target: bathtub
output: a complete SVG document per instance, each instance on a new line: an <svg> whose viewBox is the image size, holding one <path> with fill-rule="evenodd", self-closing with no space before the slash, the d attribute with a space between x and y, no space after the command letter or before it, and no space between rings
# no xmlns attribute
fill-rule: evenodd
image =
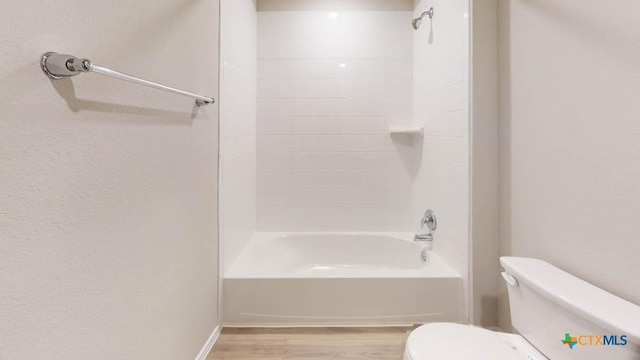
<svg viewBox="0 0 640 360"><path fill-rule="evenodd" d="M413 234L403 233L256 233L223 278L223 322L230 326L333 326L411 324L438 321L461 321L461 278L433 251L412 241Z"/></svg>

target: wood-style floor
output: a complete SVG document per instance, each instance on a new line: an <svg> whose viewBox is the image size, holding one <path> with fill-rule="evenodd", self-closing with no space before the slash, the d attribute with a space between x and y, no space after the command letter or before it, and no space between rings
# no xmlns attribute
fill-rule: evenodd
<svg viewBox="0 0 640 360"><path fill-rule="evenodd" d="M405 340L413 327L370 327L366 328L224 328L212 351L208 356L206 360L320 360L329 359L352 360L402 360L404 351Z"/></svg>

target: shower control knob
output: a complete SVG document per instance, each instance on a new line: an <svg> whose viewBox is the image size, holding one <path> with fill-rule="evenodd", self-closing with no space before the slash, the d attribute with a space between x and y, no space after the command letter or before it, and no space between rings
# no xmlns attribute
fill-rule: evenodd
<svg viewBox="0 0 640 360"><path fill-rule="evenodd" d="M425 214L421 221L421 228L422 228L426 225L431 231L436 230L437 226L437 222L436 217L433 211L434 210L429 209L427 210L426 210Z"/></svg>

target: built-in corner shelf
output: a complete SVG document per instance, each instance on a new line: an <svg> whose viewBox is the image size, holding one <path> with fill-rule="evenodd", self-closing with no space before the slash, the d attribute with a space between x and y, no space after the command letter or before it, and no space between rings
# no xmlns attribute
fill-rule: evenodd
<svg viewBox="0 0 640 360"><path fill-rule="evenodd" d="M392 126L388 128L391 135L404 135L419 136L423 136L424 134L424 128L421 126Z"/></svg>

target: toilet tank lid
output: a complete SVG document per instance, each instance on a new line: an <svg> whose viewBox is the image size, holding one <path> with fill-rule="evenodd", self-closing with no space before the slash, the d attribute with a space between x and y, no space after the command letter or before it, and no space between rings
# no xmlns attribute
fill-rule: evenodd
<svg viewBox="0 0 640 360"><path fill-rule="evenodd" d="M507 273L516 277L519 282L526 284L560 306L578 315L615 334L626 335L629 341L635 344L640 344L640 307L593 285L546 262L538 259L518 257L501 257L500 261ZM630 281L637 281L637 279L630 279Z"/></svg>

